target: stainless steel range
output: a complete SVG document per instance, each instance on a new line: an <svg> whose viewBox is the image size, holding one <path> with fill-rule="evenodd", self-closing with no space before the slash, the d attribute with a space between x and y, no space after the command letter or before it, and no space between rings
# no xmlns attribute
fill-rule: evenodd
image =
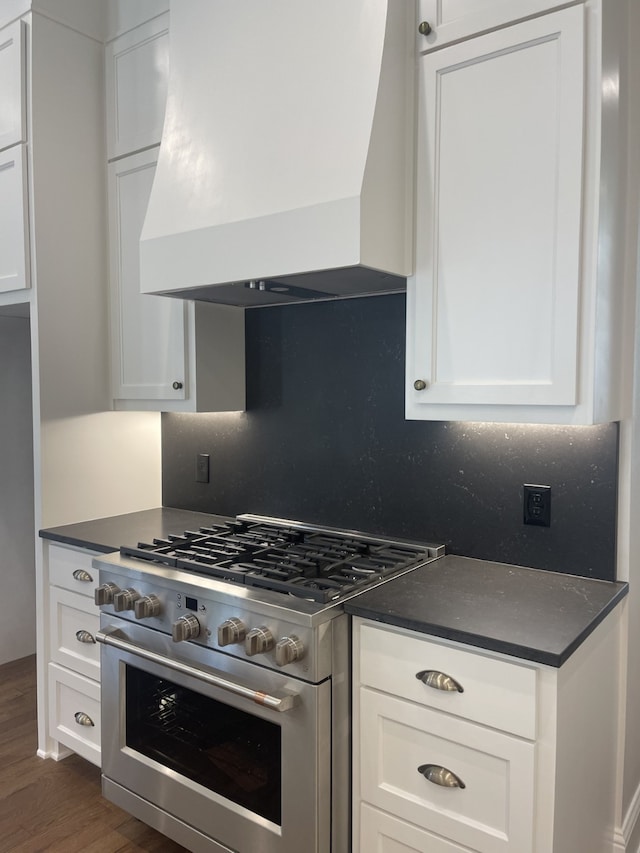
<svg viewBox="0 0 640 853"><path fill-rule="evenodd" d="M315 527L285 520L243 515L225 522L130 547L94 561L101 573L95 601L101 606L103 792L106 797L193 851L234 851L238 853L344 853L350 849L350 622L341 605L349 597L443 555L444 547L376 538L358 533Z"/></svg>

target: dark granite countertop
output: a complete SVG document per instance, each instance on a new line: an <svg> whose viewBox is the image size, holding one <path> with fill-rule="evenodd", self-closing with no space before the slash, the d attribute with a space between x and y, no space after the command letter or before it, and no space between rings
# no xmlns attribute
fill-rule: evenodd
<svg viewBox="0 0 640 853"><path fill-rule="evenodd" d="M103 553L118 551L121 545L135 546L139 541L150 541L155 537L166 537L169 533L176 534L213 523L229 520L220 516L184 510L162 507L137 512L103 518L40 530L40 536L45 539L64 544L76 546Z"/></svg>
<svg viewBox="0 0 640 853"><path fill-rule="evenodd" d="M627 583L604 581L450 555L433 562L349 600L344 607L349 613L376 621L557 667L563 663L628 592Z"/></svg>
<svg viewBox="0 0 640 853"><path fill-rule="evenodd" d="M446 556L353 598L345 603L345 610L354 615L557 667L561 665L627 593L629 585L451 555ZM165 507L152 509L40 530L41 538L104 553L117 551L122 544L131 545L226 520L219 516Z"/></svg>

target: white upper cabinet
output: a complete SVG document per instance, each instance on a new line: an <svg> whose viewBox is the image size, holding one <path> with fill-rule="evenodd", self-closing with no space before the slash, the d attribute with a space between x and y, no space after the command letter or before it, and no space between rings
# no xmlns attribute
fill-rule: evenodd
<svg viewBox="0 0 640 853"><path fill-rule="evenodd" d="M26 145L18 145L0 153L0 293L25 289L30 286L29 265L29 258L26 149Z"/></svg>
<svg viewBox="0 0 640 853"><path fill-rule="evenodd" d="M589 423L616 419L615 314L611 284L592 260L598 240L600 102L594 96L598 75L585 70L592 58L586 51L584 7L578 4L421 55L417 176L416 274L408 280L406 416L415 419L574 423ZM506 4L487 2L479 5L498 8Z"/></svg>
<svg viewBox="0 0 640 853"><path fill-rule="evenodd" d="M107 45L106 55L107 111L107 150L109 160L160 143L166 103L169 61L168 38L169 14L165 13L120 36Z"/></svg>
<svg viewBox="0 0 640 853"><path fill-rule="evenodd" d="M107 47L106 64L108 149L111 160L108 169L112 366L112 392L115 409L194 412L199 411L236 411L245 409L244 312L229 308L140 293L140 237L156 168L166 93L168 54L168 14L164 14L118 37Z"/></svg>
<svg viewBox="0 0 640 853"><path fill-rule="evenodd" d="M26 67L25 52L26 35L24 22L19 20L0 30L0 150L26 141L26 92L25 71Z"/></svg>
<svg viewBox="0 0 640 853"><path fill-rule="evenodd" d="M185 398L186 377L185 344L186 305L181 302L141 294L139 287L139 239L153 180L157 155L156 148L114 162L109 165L109 182L112 312L114 398L118 400L181 400Z"/></svg>
<svg viewBox="0 0 640 853"><path fill-rule="evenodd" d="M424 35L421 31L418 42L418 50L426 50L490 30L563 5L563 0L418 0L419 22L428 24L428 32Z"/></svg>

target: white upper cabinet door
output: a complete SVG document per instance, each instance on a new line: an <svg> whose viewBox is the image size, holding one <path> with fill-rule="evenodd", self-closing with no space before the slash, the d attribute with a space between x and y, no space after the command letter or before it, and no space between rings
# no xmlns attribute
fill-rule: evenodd
<svg viewBox="0 0 640 853"><path fill-rule="evenodd" d="M421 56L417 193L416 274L408 283L407 417L443 420L473 419L473 406L574 406L577 400L584 91L584 27L582 7L572 7Z"/></svg>
<svg viewBox="0 0 640 853"><path fill-rule="evenodd" d="M141 294L139 287L139 240L155 170L158 148L113 162L109 167L109 180L113 361L113 395L116 400L183 400L187 386L185 348L186 304L178 300Z"/></svg>
<svg viewBox="0 0 640 853"><path fill-rule="evenodd" d="M27 191L26 158L25 145L17 145L0 154L0 292L15 291L30 287L29 266L28 216Z"/></svg>
<svg viewBox="0 0 640 853"><path fill-rule="evenodd" d="M168 78L169 55L168 30L170 16L166 13L118 37L106 47L107 124L107 157L111 159L152 146L160 142L165 112Z"/></svg>
<svg viewBox="0 0 640 853"><path fill-rule="evenodd" d="M419 0L418 9L419 23L426 23L430 26L427 33L420 32L418 40L418 51L424 51L505 25L552 9L564 5L563 0Z"/></svg>
<svg viewBox="0 0 640 853"><path fill-rule="evenodd" d="M26 67L25 56L25 24L21 21L16 21L0 31L0 150L26 141L26 88L25 71Z"/></svg>

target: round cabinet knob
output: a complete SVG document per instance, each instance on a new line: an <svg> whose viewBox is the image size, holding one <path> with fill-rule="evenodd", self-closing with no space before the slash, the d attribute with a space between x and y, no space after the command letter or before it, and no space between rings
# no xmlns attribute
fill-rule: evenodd
<svg viewBox="0 0 640 853"><path fill-rule="evenodd" d="M140 594L133 588L127 588L114 594L113 601L114 611L119 612L129 610L134 610L135 602L140 598Z"/></svg>
<svg viewBox="0 0 640 853"><path fill-rule="evenodd" d="M426 390L428 386L427 382L421 379L419 379L414 381L413 386L416 391L421 391Z"/></svg>
<svg viewBox="0 0 640 853"><path fill-rule="evenodd" d="M161 611L161 603L157 596L153 594L147 595L137 599L134 604L135 619L142 619L160 615Z"/></svg>
<svg viewBox="0 0 640 853"><path fill-rule="evenodd" d="M424 36L428 35L432 32L432 28L428 21L422 21L419 25L418 29L420 34Z"/></svg>
<svg viewBox="0 0 640 853"><path fill-rule="evenodd" d="M294 662L302 658L305 650L303 644L295 634L290 636L281 638L276 646L275 652L276 664L281 667Z"/></svg>
<svg viewBox="0 0 640 853"><path fill-rule="evenodd" d="M99 606L113 603L115 594L120 591L119 587L113 583L108 582L101 585L94 590L94 598L95 604Z"/></svg>
<svg viewBox="0 0 640 853"><path fill-rule="evenodd" d="M265 625L251 629L245 639L245 654L250 657L259 654L269 652L274 646L274 639L270 630Z"/></svg>
<svg viewBox="0 0 640 853"><path fill-rule="evenodd" d="M181 390L183 387L183 383L180 381L174 381L172 384L173 389L176 390Z"/></svg>
<svg viewBox="0 0 640 853"><path fill-rule="evenodd" d="M229 618L218 627L218 646L225 646L244 642L247 633L245 624L238 618Z"/></svg>
<svg viewBox="0 0 640 853"><path fill-rule="evenodd" d="M188 614L181 617L172 624L172 636L173 642L181 642L190 640L198 637L200 633L200 624L197 618L193 614Z"/></svg>

